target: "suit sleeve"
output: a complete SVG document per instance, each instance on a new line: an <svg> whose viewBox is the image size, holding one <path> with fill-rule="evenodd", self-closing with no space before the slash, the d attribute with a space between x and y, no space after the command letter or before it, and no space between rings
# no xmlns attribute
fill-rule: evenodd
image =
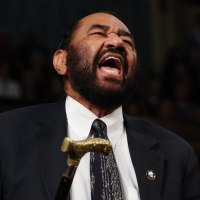
<svg viewBox="0 0 200 200"><path fill-rule="evenodd" d="M1 113L0 118L0 200L3 200L4 199L3 194L3 177L2 172L3 174L2 169L2 151L3 153L2 146L3 141L2 138L2 133L3 133L2 129L3 125L1 116L3 115ZM6 124L8 123L3 123Z"/></svg>
<svg viewBox="0 0 200 200"><path fill-rule="evenodd" d="M200 200L200 167L199 160L198 160L196 155L194 151L191 146L189 153L187 161L187 166L185 170L185 174L183 182L183 194L184 194L182 199L185 200Z"/></svg>
<svg viewBox="0 0 200 200"><path fill-rule="evenodd" d="M1 162L0 165L0 200L3 200L3 188L2 190L3 186L2 181L1 168Z"/></svg>

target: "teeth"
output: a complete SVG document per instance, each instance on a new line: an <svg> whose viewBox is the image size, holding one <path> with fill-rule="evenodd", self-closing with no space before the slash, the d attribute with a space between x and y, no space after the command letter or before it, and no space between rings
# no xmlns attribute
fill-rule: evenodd
<svg viewBox="0 0 200 200"><path fill-rule="evenodd" d="M120 61L120 59L116 57L112 56L110 56L106 58L105 61L110 60L108 59L112 59Z"/></svg>

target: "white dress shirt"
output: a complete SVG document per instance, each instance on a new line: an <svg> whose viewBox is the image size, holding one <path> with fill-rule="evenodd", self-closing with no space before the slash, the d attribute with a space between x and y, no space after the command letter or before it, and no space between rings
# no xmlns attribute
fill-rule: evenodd
<svg viewBox="0 0 200 200"><path fill-rule="evenodd" d="M118 107L115 111L108 115L104 117L100 118L107 126L107 131L108 137L112 145L117 164L121 179L123 189L126 200L140 200L139 191L138 185L134 168L131 159L128 147L126 131L124 125L123 120L122 107ZM66 111L68 123L68 136L73 140L83 140L87 138L89 134L93 121L98 118L98 117L85 107L81 104L69 96L68 96L66 100ZM70 190L71 200L91 200L90 185L90 155L88 152L81 160L78 167Z"/></svg>

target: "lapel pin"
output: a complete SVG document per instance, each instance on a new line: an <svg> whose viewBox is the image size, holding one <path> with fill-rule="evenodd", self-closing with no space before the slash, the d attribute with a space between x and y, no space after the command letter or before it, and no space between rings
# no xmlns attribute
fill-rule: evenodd
<svg viewBox="0 0 200 200"><path fill-rule="evenodd" d="M153 181L156 179L156 174L152 171L154 170L147 170L146 172L146 176L148 180Z"/></svg>

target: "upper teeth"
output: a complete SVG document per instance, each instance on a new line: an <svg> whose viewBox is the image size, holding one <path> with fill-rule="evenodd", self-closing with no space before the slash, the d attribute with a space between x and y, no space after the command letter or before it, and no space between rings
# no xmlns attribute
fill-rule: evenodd
<svg viewBox="0 0 200 200"><path fill-rule="evenodd" d="M106 58L105 61L106 61L110 59L114 59L120 61L120 59L116 57L112 56L110 56Z"/></svg>

